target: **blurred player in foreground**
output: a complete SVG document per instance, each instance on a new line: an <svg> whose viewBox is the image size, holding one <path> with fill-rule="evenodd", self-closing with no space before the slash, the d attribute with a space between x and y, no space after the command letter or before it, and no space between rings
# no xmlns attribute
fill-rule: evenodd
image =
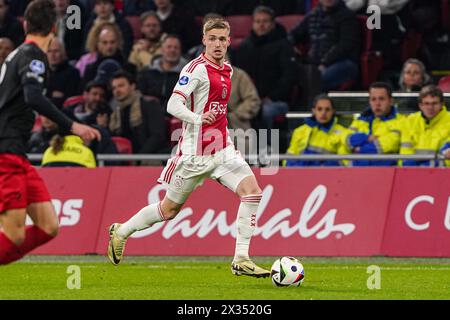
<svg viewBox="0 0 450 320"><path fill-rule="evenodd" d="M29 139L35 118L33 110L51 119L61 127L79 136L85 141L89 141L95 138L100 139L99 131L72 121L62 113L42 94L48 69L48 64L45 52L48 48L52 40L56 17L55 7L52 0L37 0L30 3L25 13L25 28L27 35L24 43L8 55L0 71L0 227L0 265L8 264L21 258L30 251L56 237L59 228L58 219L52 204L50 196L43 181L26 157L26 144ZM27 213L35 225L25 227Z"/></svg>
<svg viewBox="0 0 450 320"><path fill-rule="evenodd" d="M250 167L235 149L227 130L227 106L231 89L232 66L225 60L225 55L230 44L230 26L224 19L210 19L203 26L203 43L206 47L205 52L184 67L167 106L168 112L183 121L183 132L180 138L176 156L169 160L157 182L168 184L168 190L163 200L145 207L123 224L115 223L111 225L108 255L112 263L116 265L122 260L126 241L134 232L148 228L156 223L172 219L177 215L192 191L208 177L217 181L237 194L241 200L237 220L237 233L235 253L231 268L232 274L259 277L268 277L270 272L255 265L249 257L249 243L256 225L256 214L262 192Z"/></svg>

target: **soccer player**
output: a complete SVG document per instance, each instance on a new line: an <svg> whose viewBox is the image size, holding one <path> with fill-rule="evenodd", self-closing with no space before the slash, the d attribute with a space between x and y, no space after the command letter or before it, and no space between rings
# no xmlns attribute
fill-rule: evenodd
<svg viewBox="0 0 450 320"><path fill-rule="evenodd" d="M168 184L168 190L163 200L145 207L123 224L115 223L111 225L108 255L112 263L118 265L122 259L127 238L136 231L146 229L159 222L172 219L177 215L192 191L208 177L214 179L237 194L241 200L237 220L237 235L235 253L231 268L232 274L259 277L268 277L270 272L257 266L249 257L249 243L256 225L256 214L262 192L250 167L235 149L227 130L227 108L231 87L232 66L225 60L225 55L230 44L230 26L224 19L210 19L203 25L203 41L206 51L185 66L181 72L179 79L168 102L167 111L174 116L183 121L183 132L180 138L176 156L169 160L157 182Z"/></svg>
<svg viewBox="0 0 450 320"><path fill-rule="evenodd" d="M48 64L45 52L51 42L56 19L55 7L52 0L34 0L27 8L25 14L25 27L27 35L24 43L8 55L0 71L0 224L2 228L0 232L0 265L7 264L19 259L32 250L54 238L58 231L58 218L52 205L50 196L43 181L26 158L25 150L34 122L34 110L56 122L61 128L70 131L87 141L95 138L100 139L99 131L72 121L57 109L43 94L45 80L48 69ZM25 227L25 222L27 212L33 222L33 226Z"/></svg>

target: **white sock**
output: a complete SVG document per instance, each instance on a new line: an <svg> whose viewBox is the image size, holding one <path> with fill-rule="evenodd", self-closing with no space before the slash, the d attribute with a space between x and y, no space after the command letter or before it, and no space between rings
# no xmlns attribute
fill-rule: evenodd
<svg viewBox="0 0 450 320"><path fill-rule="evenodd" d="M143 230L149 228L154 224L166 220L163 215L161 209L160 202L157 203L151 204L143 208L126 222L121 225L117 232L118 236L124 239L128 238L132 234L137 231Z"/></svg>
<svg viewBox="0 0 450 320"><path fill-rule="evenodd" d="M234 257L234 261L246 260L249 259L249 247L251 238L256 227L256 215L258 206L262 196L261 193L257 195L248 195L242 197L238 212L237 225L237 231L235 253Z"/></svg>

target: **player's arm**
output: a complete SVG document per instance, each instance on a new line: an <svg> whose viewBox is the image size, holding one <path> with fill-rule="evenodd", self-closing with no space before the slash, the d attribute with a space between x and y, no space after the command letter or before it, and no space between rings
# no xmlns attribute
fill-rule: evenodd
<svg viewBox="0 0 450 320"><path fill-rule="evenodd" d="M63 113L57 109L49 99L43 95L43 83L44 79L39 72L45 72L45 64L41 61L37 59L24 59L25 61L21 65L20 71L21 80L23 88L25 103L39 113L45 116L58 124L58 126L64 130L69 131L79 136L84 140L89 141L95 139L100 140L100 133L95 129L75 122L69 118Z"/></svg>
<svg viewBox="0 0 450 320"><path fill-rule="evenodd" d="M189 110L186 105L186 98L178 93L174 92L170 98L167 105L167 112L179 119L185 122L197 125L210 124L214 122L216 118L214 111L209 111L201 115L195 113Z"/></svg>
<svg viewBox="0 0 450 320"><path fill-rule="evenodd" d="M202 77L199 65L195 73L188 73L184 70L181 72L180 77L168 102L167 107L167 112L177 118L185 122L196 125L209 124L213 123L215 120L215 115L211 110L201 115L195 113L187 109L186 100L199 85ZM188 65L185 69L190 67Z"/></svg>

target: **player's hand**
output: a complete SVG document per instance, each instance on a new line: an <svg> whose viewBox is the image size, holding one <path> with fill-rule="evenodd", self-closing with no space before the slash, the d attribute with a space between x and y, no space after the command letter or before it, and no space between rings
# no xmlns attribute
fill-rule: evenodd
<svg viewBox="0 0 450 320"><path fill-rule="evenodd" d="M450 148L449 148L445 150L444 149L443 154L446 159L450 159Z"/></svg>
<svg viewBox="0 0 450 320"><path fill-rule="evenodd" d="M374 135L370 135L368 138L368 142L372 142L378 140L378 137Z"/></svg>
<svg viewBox="0 0 450 320"><path fill-rule="evenodd" d="M76 135L80 137L81 137L84 142L89 142L95 139L99 141L101 140L101 135L99 131L89 126L74 122L71 129L71 132Z"/></svg>
<svg viewBox="0 0 450 320"><path fill-rule="evenodd" d="M214 112L211 110L205 113L201 116L202 124L211 124L216 121L216 116Z"/></svg>

